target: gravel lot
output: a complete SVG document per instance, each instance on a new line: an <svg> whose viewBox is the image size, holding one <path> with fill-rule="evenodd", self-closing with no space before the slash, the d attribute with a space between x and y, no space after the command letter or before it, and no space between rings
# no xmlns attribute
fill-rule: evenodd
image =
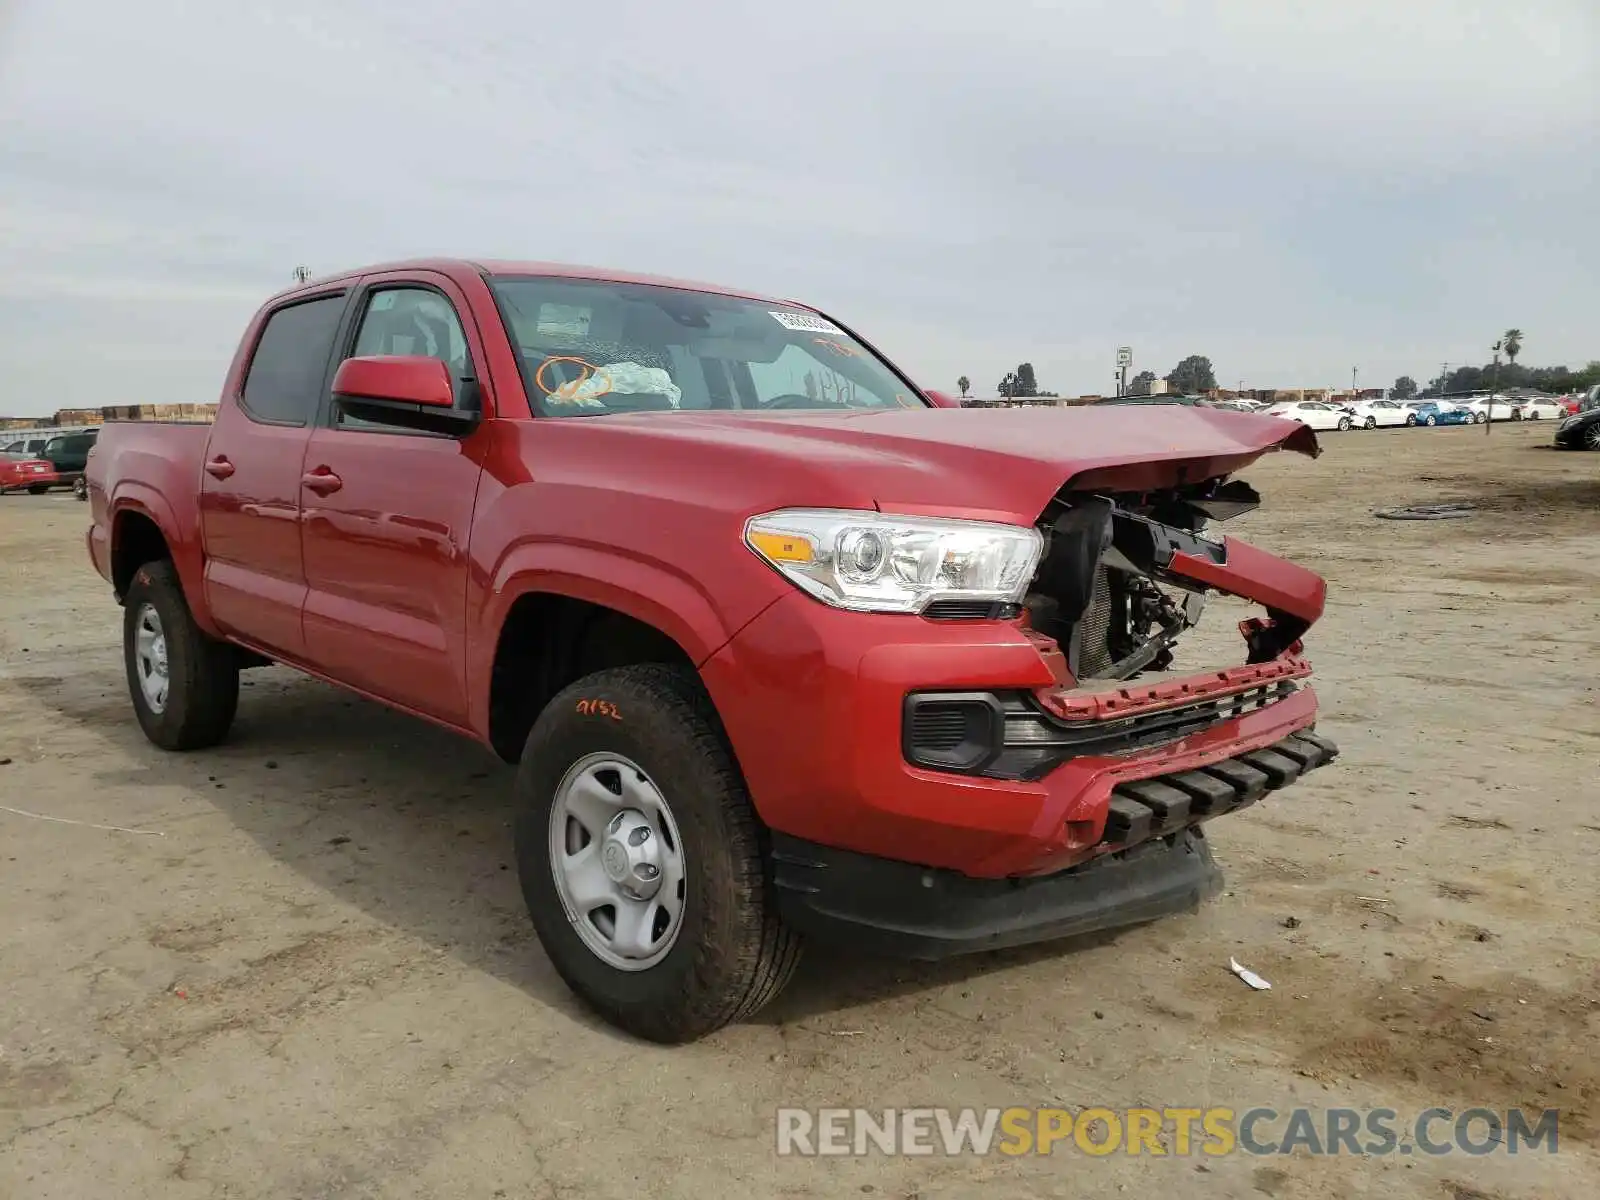
<svg viewBox="0 0 1600 1200"><path fill-rule="evenodd" d="M0 815L0 1198L195 1197L920 1197L1086 1195L1495 1198L1600 1196L1600 922L1592 870L1600 844L1600 455L1553 453L1548 425L1328 434L1321 460L1276 455L1245 475L1267 499L1238 532L1327 574L1331 607L1309 642L1340 763L1212 829L1230 890L1204 911L1099 940L932 967L866 963L813 952L789 994L754 1022L676 1051L632 1043L587 1016L564 990L533 938L509 864L509 771L484 750L279 669L249 673L234 737L222 750L170 757L147 745L133 720L121 668L119 610L85 558L86 507L65 494L0 497L0 805L129 832ZM1128 1157L779 1159L773 1150L778 1105L1193 1106L1561 1107L1562 1153L1508 1157ZM1398 523L1372 519L1376 505L1456 499L1482 506L1470 520ZM1230 954L1274 983L1256 994L1227 972ZM1207 637L1231 637L1229 611L1217 605Z"/></svg>

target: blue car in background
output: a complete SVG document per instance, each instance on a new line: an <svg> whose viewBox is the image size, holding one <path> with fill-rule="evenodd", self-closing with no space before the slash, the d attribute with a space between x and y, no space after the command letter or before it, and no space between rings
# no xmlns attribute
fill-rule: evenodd
<svg viewBox="0 0 1600 1200"><path fill-rule="evenodd" d="M1442 407L1435 401L1410 402L1407 406L1414 413L1414 421L1408 420L1407 424L1414 424L1430 426L1468 424L1474 423L1474 416L1471 411L1451 406Z"/></svg>

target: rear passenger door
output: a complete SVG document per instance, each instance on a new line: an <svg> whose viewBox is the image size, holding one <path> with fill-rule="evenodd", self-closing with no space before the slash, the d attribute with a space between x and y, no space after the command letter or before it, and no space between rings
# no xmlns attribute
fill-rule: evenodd
<svg viewBox="0 0 1600 1200"><path fill-rule="evenodd" d="M463 437L367 424L344 414L328 397L307 448L301 506L307 594L303 619L308 654L319 670L352 687L453 725L467 727L466 636L467 553L487 428ZM465 297L447 277L430 273L405 273L364 279L337 356L428 355L445 361L458 385L485 358Z"/></svg>
<svg viewBox="0 0 1600 1200"><path fill-rule="evenodd" d="M271 311L254 329L255 340L236 395L224 398L208 441L200 482L200 517L206 559L205 594L212 617L224 631L271 654L296 660L304 658L301 612L307 592L301 547L300 508L302 461L318 407L327 386L334 344L349 300L346 291L292 300Z"/></svg>

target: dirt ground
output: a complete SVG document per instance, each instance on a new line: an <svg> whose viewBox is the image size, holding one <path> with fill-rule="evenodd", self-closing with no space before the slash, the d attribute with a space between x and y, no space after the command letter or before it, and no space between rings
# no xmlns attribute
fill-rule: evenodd
<svg viewBox="0 0 1600 1200"><path fill-rule="evenodd" d="M1548 425L1328 434L1321 460L1275 455L1245 474L1267 500L1237 531L1326 574L1331 606L1308 641L1340 763L1212 829L1229 890L1202 911L1105 938L935 966L896 966L813 952L787 996L753 1022L679 1050L635 1044L589 1017L562 987L531 933L510 864L509 771L479 747L278 669L249 673L234 738L216 752L169 756L145 743L130 712L119 649L120 613L83 551L87 508L66 495L0 497L0 805L125 832L0 813L0 1198L207 1197L990 1197L1059 1195L1502 1198L1600 1196L1600 912L1593 893L1600 838L1600 455L1551 452ZM1561 1152L1487 1156L1091 1158L1067 1147L1052 1158L777 1158L773 1114L778 1106L1390 1106L1405 1117L1433 1105L1561 1108ZM1467 520L1397 523L1372 518L1375 505L1455 499L1482 506ZM1227 972L1230 954L1274 983L1258 994ZM1207 636L1233 636L1219 604Z"/></svg>

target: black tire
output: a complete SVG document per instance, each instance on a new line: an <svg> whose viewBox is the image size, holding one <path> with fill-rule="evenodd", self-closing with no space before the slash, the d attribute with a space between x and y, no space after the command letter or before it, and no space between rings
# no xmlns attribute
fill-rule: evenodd
<svg viewBox="0 0 1600 1200"><path fill-rule="evenodd" d="M152 743L168 751L186 751L214 746L225 739L236 713L239 694L239 672L233 648L204 634L194 621L173 565L168 559L144 564L136 572L124 600L124 659L130 695L141 728ZM154 611L163 633L169 689L159 712L146 697L142 686L137 644L140 625L147 607Z"/></svg>
<svg viewBox="0 0 1600 1200"><path fill-rule="evenodd" d="M86 501L88 497L86 478L80 477L74 481L72 490L75 498L80 501Z"/></svg>
<svg viewBox="0 0 1600 1200"><path fill-rule="evenodd" d="M1343 417L1339 419L1337 427L1339 431L1348 431L1352 428L1352 423L1349 417Z"/></svg>
<svg viewBox="0 0 1600 1200"><path fill-rule="evenodd" d="M1365 420L1363 428L1367 430L1371 430L1377 428L1377 422L1375 417L1369 416Z"/></svg>
<svg viewBox="0 0 1600 1200"><path fill-rule="evenodd" d="M800 958L801 938L779 921L767 882L763 851L764 835L711 703L692 671L646 663L601 671L560 692L545 708L529 733L516 780L515 843L521 886L536 932L555 968L574 993L613 1025L652 1042L682 1045L749 1016L771 1001L789 981ZM624 970L604 962L577 933L556 887L549 826L558 788L570 767L596 752L624 756L648 774L668 803L680 838L685 865L685 889L679 934L664 958L643 970Z"/></svg>
<svg viewBox="0 0 1600 1200"><path fill-rule="evenodd" d="M32 495L38 495L45 494L49 489L49 484L35 484L28 486L28 493Z"/></svg>
<svg viewBox="0 0 1600 1200"><path fill-rule="evenodd" d="M1414 427L1417 423L1417 419L1414 413L1407 414L1405 423L1407 427Z"/></svg>

